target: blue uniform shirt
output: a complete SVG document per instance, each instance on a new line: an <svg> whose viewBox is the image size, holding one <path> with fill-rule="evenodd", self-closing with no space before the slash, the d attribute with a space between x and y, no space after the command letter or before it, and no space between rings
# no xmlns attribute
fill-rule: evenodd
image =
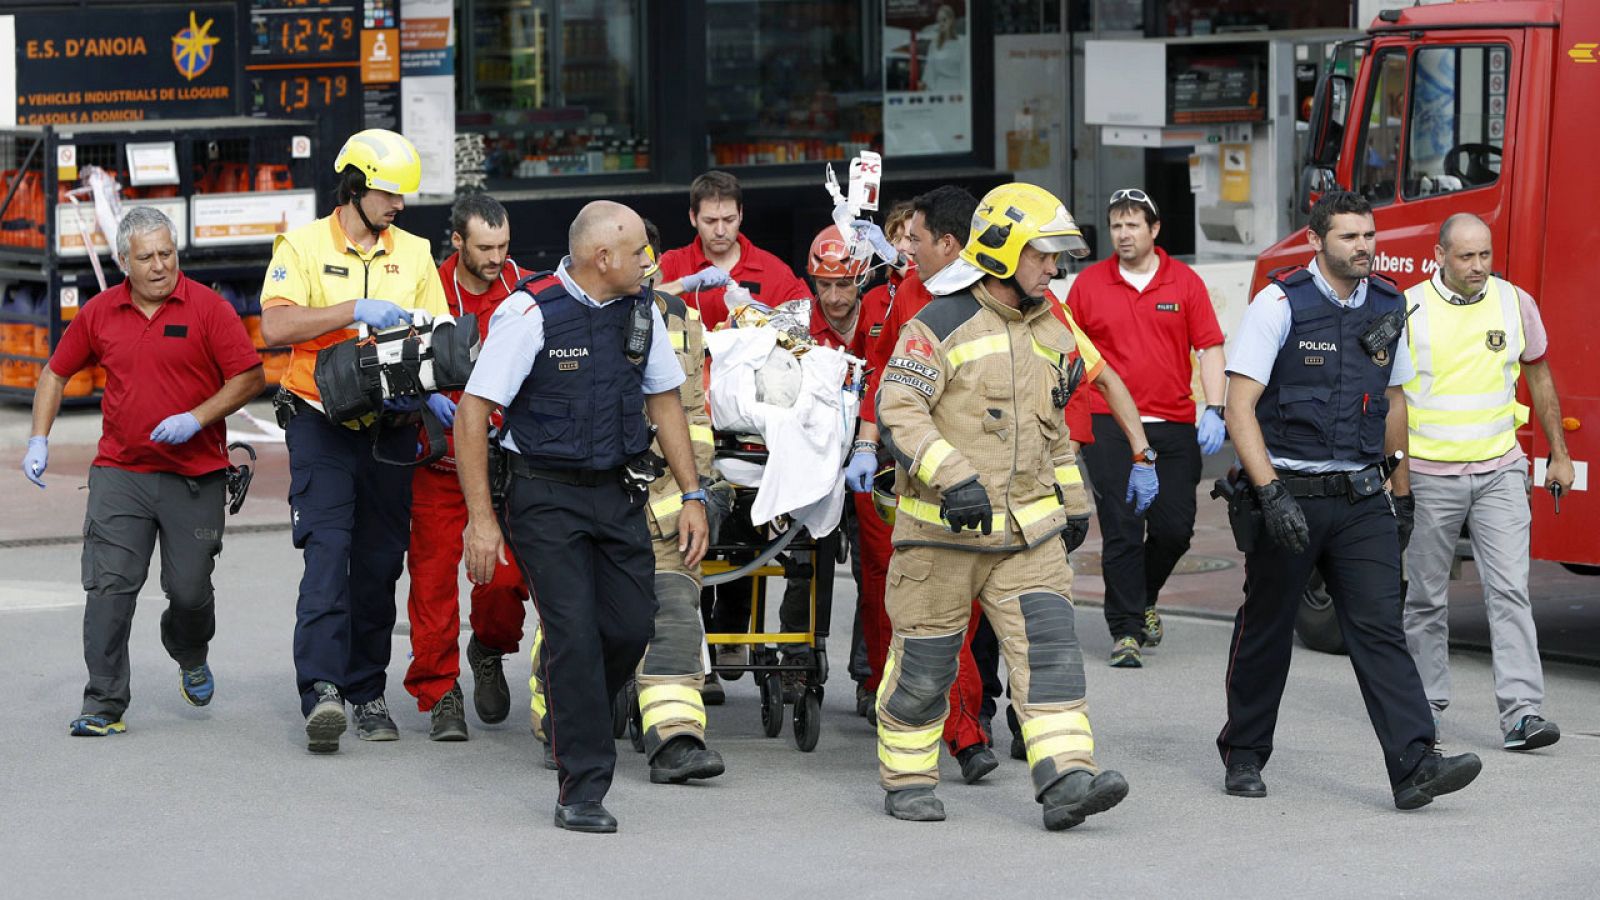
<svg viewBox="0 0 1600 900"><path fill-rule="evenodd" d="M494 313L487 336L465 391L502 407L508 404L520 391L544 345L543 315L526 291L519 291L506 299ZM686 379L671 346L666 326L658 308L652 303L652 341L645 367L642 389L647 396L676 389ZM616 301L597 302L583 291L568 273L570 256L562 260L555 273L572 298L599 309ZM514 451L516 447L506 435L501 444Z"/></svg>
<svg viewBox="0 0 1600 900"><path fill-rule="evenodd" d="M1247 308L1237 332L1227 348L1227 372L1245 376L1264 385L1268 383L1277 358L1291 331L1292 320L1290 306L1281 288L1270 282L1255 297ZM1308 267L1314 284L1331 303L1348 308L1359 308L1366 302L1367 280L1360 280L1349 298L1340 299L1324 278L1314 258ZM1332 460L1301 460L1272 456L1270 460L1274 467L1311 472L1355 471L1363 467L1360 463ZM1389 382L1391 387L1408 383L1415 375L1406 333L1403 329L1393 353L1394 360Z"/></svg>

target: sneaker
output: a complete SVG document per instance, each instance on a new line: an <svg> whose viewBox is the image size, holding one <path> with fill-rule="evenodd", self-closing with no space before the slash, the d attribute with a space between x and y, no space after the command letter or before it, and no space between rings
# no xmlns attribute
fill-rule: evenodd
<svg viewBox="0 0 1600 900"><path fill-rule="evenodd" d="M347 728L348 724L342 697L337 687L328 682L318 681L313 686L319 700L306 719L306 730L308 741L308 750L313 753L332 753L338 751L340 738Z"/></svg>
<svg viewBox="0 0 1600 900"><path fill-rule="evenodd" d="M98 714L85 714L73 720L69 725L69 734L73 736L97 737L123 734L126 730L125 723L119 719L113 720L110 716Z"/></svg>
<svg viewBox="0 0 1600 900"><path fill-rule="evenodd" d="M978 743L957 752L956 757L961 769L963 781L968 784L974 784L996 769L999 764L993 752L986 744Z"/></svg>
<svg viewBox="0 0 1600 900"><path fill-rule="evenodd" d="M1481 759L1471 752L1445 758L1436 750L1429 750L1412 774L1393 787L1394 802L1397 809L1410 810L1425 806L1438 796L1459 790L1469 785L1481 771Z"/></svg>
<svg viewBox="0 0 1600 900"><path fill-rule="evenodd" d="M725 644L716 646L714 657L714 666L739 666L746 665L748 661L747 648L742 645L729 645ZM738 681L744 673L738 670L726 672L726 680L731 681Z"/></svg>
<svg viewBox="0 0 1600 900"><path fill-rule="evenodd" d="M1160 644L1164 635L1162 620L1155 607L1151 606L1145 609L1144 614L1143 637L1143 647L1148 648L1154 648Z"/></svg>
<svg viewBox="0 0 1600 900"><path fill-rule="evenodd" d="M508 716L510 705L509 688L504 674L502 654L482 644L474 634L467 647L467 659L474 676L474 706L479 719L486 724L499 724Z"/></svg>
<svg viewBox="0 0 1600 900"><path fill-rule="evenodd" d="M724 688L718 676L714 671L706 674L700 691L703 704L707 706L719 706L724 704L726 696Z"/></svg>
<svg viewBox="0 0 1600 900"><path fill-rule="evenodd" d="M433 741L450 742L467 741L469 736L464 710L464 696L457 682L450 690L437 701L431 712L431 726L429 739Z"/></svg>
<svg viewBox="0 0 1600 900"><path fill-rule="evenodd" d="M1087 816L1108 811L1126 798L1129 788L1125 778L1115 770L1105 770L1093 775L1087 769L1077 769L1066 774L1045 790L1040 797L1043 808L1043 822L1048 831L1067 830L1082 823Z"/></svg>
<svg viewBox="0 0 1600 900"><path fill-rule="evenodd" d="M215 686L214 678L208 664L203 663L196 668L180 668L180 689L184 698L190 705L198 707L206 706L211 701Z"/></svg>
<svg viewBox="0 0 1600 900"><path fill-rule="evenodd" d="M1267 796L1267 790L1261 775L1260 766L1254 763L1237 763L1228 765L1225 778L1225 793L1234 796L1259 798Z"/></svg>
<svg viewBox="0 0 1600 900"><path fill-rule="evenodd" d="M1557 725L1537 715L1530 714L1522 717L1514 728L1505 735L1504 748L1509 751L1526 752L1548 746L1557 742L1560 737L1560 731Z"/></svg>
<svg viewBox="0 0 1600 900"><path fill-rule="evenodd" d="M373 700L353 707L357 738L366 741L395 741L399 738L398 728L390 715L384 698L381 696Z"/></svg>
<svg viewBox="0 0 1600 900"><path fill-rule="evenodd" d="M1119 639L1114 645L1109 658L1110 667L1133 668L1142 667L1142 654L1140 646L1136 638L1130 636Z"/></svg>

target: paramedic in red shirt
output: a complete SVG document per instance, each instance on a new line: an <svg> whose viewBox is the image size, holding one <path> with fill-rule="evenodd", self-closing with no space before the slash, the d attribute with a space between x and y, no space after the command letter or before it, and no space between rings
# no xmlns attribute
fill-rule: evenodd
<svg viewBox="0 0 1600 900"><path fill-rule="evenodd" d="M713 170L700 175L691 183L689 218L698 235L689 245L665 252L660 261L660 277L665 281L656 289L683 297L687 305L698 310L707 330L713 330L727 319L729 312L724 296L726 286L734 283L748 290L753 299L771 308L790 300L810 298L806 285L776 256L755 246L740 231L743 216L741 188L737 179L729 173Z"/></svg>
<svg viewBox="0 0 1600 900"><path fill-rule="evenodd" d="M430 740L461 741L469 739L460 684L458 576L463 553L463 534L468 514L456 472L454 435L450 432L448 455L432 465L418 467L413 475L411 533L407 560L410 583L408 612L411 628L412 659L403 684L417 700L419 711L431 712ZM508 256L510 225L503 205L485 193L473 193L456 200L451 213L451 242L456 251L438 269L451 315L475 314L480 334L485 336L494 311L526 274ZM527 592L516 564L500 564L489 583L472 585L470 620L473 631L467 645L467 661L473 673L473 697L476 714L486 725L502 722L510 711L509 689L502 667L502 655L516 652L522 637ZM452 392L451 401L459 400L459 392Z"/></svg>
<svg viewBox="0 0 1600 900"><path fill-rule="evenodd" d="M1127 189L1112 193L1107 216L1116 254L1084 270L1073 283L1066 301L1074 319L1119 374L1136 401L1151 447L1133 449L1113 419L1098 387L1090 396L1095 442L1083 451L1095 495L1101 534L1106 617L1113 641L1110 666L1134 668L1142 666L1142 648L1158 645L1164 632L1156 608L1159 591L1188 547L1193 533L1202 454L1215 454L1225 441L1222 406L1225 389L1223 339L1207 288L1194 271L1153 244L1161 229L1157 205L1143 190ZM1163 490L1142 517L1122 500L1133 462L1154 461ZM1197 422L1192 386L1192 353L1198 353L1205 407Z"/></svg>
<svg viewBox="0 0 1600 900"><path fill-rule="evenodd" d="M265 389L261 361L235 309L214 292L180 273L176 227L166 215L148 207L135 207L124 216L116 234L116 255L127 279L91 299L74 317L38 378L24 475L41 488L48 463L48 439L68 379L87 366L100 365L108 373L102 406L102 435L89 473L81 575L87 595L82 634L88 678L80 714L68 727L73 736L97 737L125 733L123 716L130 702L129 637L136 605L159 534L162 590L168 600L160 621L161 642L180 669L180 692L189 705L204 706L212 701L216 683L207 659L216 624L212 571L222 547L227 459L225 418ZM58 488L47 502L74 502Z"/></svg>

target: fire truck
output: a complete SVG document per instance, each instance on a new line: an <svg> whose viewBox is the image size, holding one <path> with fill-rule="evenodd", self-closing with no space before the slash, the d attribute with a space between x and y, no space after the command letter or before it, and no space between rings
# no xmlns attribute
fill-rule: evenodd
<svg viewBox="0 0 1600 900"><path fill-rule="evenodd" d="M1447 215L1470 211L1488 223L1494 238L1496 272L1534 296L1549 334L1549 357L1559 392L1565 435L1577 471L1572 493L1560 498L1559 516L1553 497L1541 487L1532 493L1532 556L1587 574L1600 574L1600 505L1590 484L1591 464L1600 461L1600 301L1600 204L1595 200L1600 168L1600 6L1598 0L1478 0L1383 11L1363 37L1336 46L1312 99L1295 202L1302 215L1323 191L1354 190L1372 203L1379 238L1373 267L1406 288L1434 274L1437 230ZM1258 256L1251 295L1278 269L1308 263L1312 253L1303 227ZM1542 485L1549 442L1532 422L1519 435L1533 464L1534 485ZM1317 645L1306 618L1320 602L1313 589L1302 614L1302 637Z"/></svg>

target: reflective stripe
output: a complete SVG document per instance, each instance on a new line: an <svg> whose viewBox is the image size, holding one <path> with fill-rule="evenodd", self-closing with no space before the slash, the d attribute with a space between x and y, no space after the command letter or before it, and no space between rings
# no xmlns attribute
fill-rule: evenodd
<svg viewBox="0 0 1600 900"><path fill-rule="evenodd" d="M683 504L680 494L673 493L665 496L650 505L651 513L659 520L681 511Z"/></svg>
<svg viewBox="0 0 1600 900"><path fill-rule="evenodd" d="M678 701L668 701L654 704L647 709L642 709L641 728L645 733L667 721L691 721L703 728L706 723L706 715L702 707Z"/></svg>
<svg viewBox="0 0 1600 900"><path fill-rule="evenodd" d="M689 434L692 443L699 443L707 445L714 445L714 434L712 429L706 426L690 424L688 427Z"/></svg>
<svg viewBox="0 0 1600 900"><path fill-rule="evenodd" d="M533 713L542 719L547 713L547 704L542 685L540 685L531 693L531 708Z"/></svg>
<svg viewBox="0 0 1600 900"><path fill-rule="evenodd" d="M912 518L922 522L948 528L949 522L941 517L938 505L909 496L900 496L896 513L904 513ZM995 513L991 519L992 531L1002 531L1005 527L1005 518L1003 513Z"/></svg>
<svg viewBox="0 0 1600 900"><path fill-rule="evenodd" d="M917 753L905 753L892 751L881 744L878 749L878 756L883 765L892 771L904 773L918 773L936 769L938 760L938 746L925 752Z"/></svg>
<svg viewBox="0 0 1600 900"><path fill-rule="evenodd" d="M540 717L544 716L546 709L542 687L539 677L539 669L538 662L540 649L542 645L542 630L536 626L534 630L533 637L530 647L530 661L533 663L529 680L529 685L531 697L530 707L534 713Z"/></svg>
<svg viewBox="0 0 1600 900"><path fill-rule="evenodd" d="M1078 484L1082 484L1082 475L1080 470L1075 464L1063 466L1058 466L1054 469L1057 482L1062 485Z"/></svg>
<svg viewBox="0 0 1600 900"><path fill-rule="evenodd" d="M1032 345L1033 352L1058 367L1064 364L1065 355L1056 351L1050 349L1033 340Z"/></svg>
<svg viewBox="0 0 1600 900"><path fill-rule="evenodd" d="M1509 415L1487 422L1453 424L1419 422L1412 425L1412 434L1426 439L1443 442L1461 442L1492 439L1508 432L1513 434L1518 426L1516 415Z"/></svg>
<svg viewBox="0 0 1600 900"><path fill-rule="evenodd" d="M1030 742L1044 735L1059 731L1068 732L1080 732L1084 734L1092 734L1090 723L1086 715L1077 711L1064 711L1035 717L1021 724L1024 739Z"/></svg>
<svg viewBox="0 0 1600 900"><path fill-rule="evenodd" d="M1019 525L1024 528L1043 520L1055 512L1064 508L1060 500L1053 495L1034 502L1014 511L1014 515Z"/></svg>
<svg viewBox="0 0 1600 900"><path fill-rule="evenodd" d="M688 335L686 331L669 331L671 342L675 350L682 352L687 352L689 348Z"/></svg>
<svg viewBox="0 0 1600 900"><path fill-rule="evenodd" d="M931 745L936 746L942 735L942 725L936 725L930 728L913 731L891 731L880 727L878 731L879 740L886 746L898 750L918 750Z"/></svg>
<svg viewBox="0 0 1600 900"><path fill-rule="evenodd" d="M988 355L1010 352L1009 340L1007 334L997 334L975 339L952 347L945 356L950 365L957 368L967 363Z"/></svg>
<svg viewBox="0 0 1600 900"><path fill-rule="evenodd" d="M1036 741L1028 741L1027 754L1029 765L1033 766L1041 760L1063 755L1093 754L1093 740L1091 736L1083 734L1063 734Z"/></svg>
<svg viewBox="0 0 1600 900"><path fill-rule="evenodd" d="M638 700L642 709L653 704L674 701L697 706L702 704L700 691L686 685L676 684L650 685L640 688Z"/></svg>
<svg viewBox="0 0 1600 900"><path fill-rule="evenodd" d="M939 467L954 451L953 446L941 438L935 440L923 453L917 469L917 475L923 482L931 485L934 477Z"/></svg>

